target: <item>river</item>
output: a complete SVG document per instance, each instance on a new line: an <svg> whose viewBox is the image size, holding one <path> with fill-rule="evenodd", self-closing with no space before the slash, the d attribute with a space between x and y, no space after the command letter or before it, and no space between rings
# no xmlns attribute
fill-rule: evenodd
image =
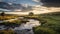
<svg viewBox="0 0 60 34"><path fill-rule="evenodd" d="M32 31L33 27L35 27L40 25L42 24L38 22L40 21L32 19L28 19L29 22L25 23L27 24L23 23L18 27L14 28L15 32L17 32L17 34L24 34L22 33L27 34L34 34L33 29ZM19 32L18 33L18 31L19 31Z"/></svg>
<svg viewBox="0 0 60 34"><path fill-rule="evenodd" d="M42 24L38 22L40 21L33 19L28 19L29 22L23 23L18 27L16 27L13 29L11 30L13 30L18 34L34 34L33 29L32 31L33 27L35 27L40 25ZM4 28L4 25L1 25L0 28L0 30L3 30L7 28Z"/></svg>

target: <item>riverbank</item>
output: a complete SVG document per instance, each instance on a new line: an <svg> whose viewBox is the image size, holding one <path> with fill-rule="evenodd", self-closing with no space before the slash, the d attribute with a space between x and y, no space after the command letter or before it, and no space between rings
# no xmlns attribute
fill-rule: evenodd
<svg viewBox="0 0 60 34"><path fill-rule="evenodd" d="M11 21L11 25L10 22L6 23L7 26L4 26L8 28L8 30L11 29L13 27L14 28L13 30L14 30L15 33L22 33L25 32L25 34L28 34L31 33L32 34L34 33L32 29L32 28L41 25L39 21L34 19L34 18L33 19L27 19L29 22L24 23L25 21L24 21L24 18L22 22L20 22L19 21L17 22L15 21L16 23L21 23L21 25L18 26L18 25L15 26L13 23L15 22L12 23ZM18 19L20 20L20 17ZM18 31L20 31L18 32ZM26 32L26 31L28 31ZM27 32L29 32L27 33ZM17 19L17 18L16 18ZM16 26L17 26L17 27ZM22 31L22 32L21 32Z"/></svg>

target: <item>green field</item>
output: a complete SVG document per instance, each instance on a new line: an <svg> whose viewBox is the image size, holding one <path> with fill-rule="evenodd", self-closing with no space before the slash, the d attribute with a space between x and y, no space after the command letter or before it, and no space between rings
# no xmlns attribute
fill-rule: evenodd
<svg viewBox="0 0 60 34"><path fill-rule="evenodd" d="M43 21L43 20L48 21L46 23L41 25L41 26L34 28L33 27L35 34L60 34L60 13L59 12L57 13L51 13L38 15L40 18L39 19Z"/></svg>

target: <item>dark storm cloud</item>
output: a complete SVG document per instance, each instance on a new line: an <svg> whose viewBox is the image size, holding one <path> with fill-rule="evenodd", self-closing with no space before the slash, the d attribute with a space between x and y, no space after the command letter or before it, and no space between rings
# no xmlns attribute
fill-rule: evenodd
<svg viewBox="0 0 60 34"><path fill-rule="evenodd" d="M41 0L41 2L46 3L60 3L60 0Z"/></svg>
<svg viewBox="0 0 60 34"><path fill-rule="evenodd" d="M41 0L40 2L44 3L43 4L43 6L52 7L60 7L60 0Z"/></svg>

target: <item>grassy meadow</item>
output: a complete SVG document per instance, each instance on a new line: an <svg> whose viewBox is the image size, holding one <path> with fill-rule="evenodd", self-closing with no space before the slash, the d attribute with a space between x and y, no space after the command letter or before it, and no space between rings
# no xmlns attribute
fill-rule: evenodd
<svg viewBox="0 0 60 34"><path fill-rule="evenodd" d="M45 14L38 15L42 17L38 18L41 20L42 19L46 21L48 21L44 24L43 24L40 26L33 28L35 33L36 34L60 34L60 13L59 12L55 13L51 13ZM41 21L41 23L42 23L42 22Z"/></svg>
<svg viewBox="0 0 60 34"><path fill-rule="evenodd" d="M34 34L60 34L60 13L58 12L56 13L51 13L43 14L33 15L34 14L29 15L31 14L22 16L27 19L29 18L32 19L36 19L40 21L41 25L42 26L35 27L33 28ZM17 18L21 16L15 16L17 15L13 16L0 16L0 20L7 20ZM3 22L7 25L8 24L12 25L11 24L15 25L14 24L14 23L19 24L23 23L24 22L24 18L23 20L18 20L10 22ZM8 31L6 30L1 32L3 32L7 33L4 31ZM11 34L11 33L10 32L10 34ZM14 34L14 33L13 32L13 34Z"/></svg>

